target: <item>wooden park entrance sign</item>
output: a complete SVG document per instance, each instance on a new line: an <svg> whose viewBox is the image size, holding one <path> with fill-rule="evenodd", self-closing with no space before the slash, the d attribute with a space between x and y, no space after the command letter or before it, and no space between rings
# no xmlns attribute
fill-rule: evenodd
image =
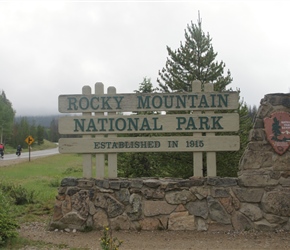
<svg viewBox="0 0 290 250"><path fill-rule="evenodd" d="M108 154L108 178L117 178L117 153L124 152L164 152L189 151L193 152L193 170L194 176L203 176L202 155L205 151L207 155L207 176L216 176L216 151L234 151L239 150L240 142L239 136L228 135L214 136L218 132L234 132L239 130L239 117L237 113L221 113L221 111L237 110L239 97L237 92L214 92L212 84L206 84L202 93L200 81L193 81L192 86L193 92L171 93L153 93L117 94L115 87L109 87L105 95L103 83L95 83L95 94L92 95L90 86L84 86L81 95L59 95L59 112L64 113L82 113L82 115L66 116L59 119L59 134L82 135L82 138L60 138L59 143L59 153L84 153L83 174L85 178L92 178L92 154L96 154L96 172L98 178L104 178L105 154ZM119 134L133 134L135 133L141 134L182 133L187 133L187 136L118 137ZM152 115L119 115L124 112L142 112L152 112ZM164 114L169 111L186 111L187 114ZM188 136L189 131L193 136Z"/></svg>

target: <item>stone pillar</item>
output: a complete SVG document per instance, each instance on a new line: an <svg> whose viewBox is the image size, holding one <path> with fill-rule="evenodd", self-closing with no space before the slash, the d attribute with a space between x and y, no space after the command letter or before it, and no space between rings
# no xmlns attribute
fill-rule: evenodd
<svg viewBox="0 0 290 250"><path fill-rule="evenodd" d="M254 123L253 128L250 132L248 145L240 161L239 173L238 173L240 184L246 186L260 187L271 186L290 186L290 178L288 178L290 171L290 153L289 148L281 155L278 154L267 139L265 128L264 119L278 112L285 112L290 114L290 94L267 94L261 101Z"/></svg>

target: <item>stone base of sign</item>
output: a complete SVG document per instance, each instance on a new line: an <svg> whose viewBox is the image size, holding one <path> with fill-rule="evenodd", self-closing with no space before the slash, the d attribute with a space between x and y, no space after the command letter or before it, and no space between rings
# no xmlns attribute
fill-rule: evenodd
<svg viewBox="0 0 290 250"><path fill-rule="evenodd" d="M68 228L82 230L88 228L99 229L109 225L112 229L135 230L186 230L209 231L217 230L221 231L236 230L240 231L253 229L265 231L290 230L290 153L289 149L282 155L277 154L266 138L263 119L270 116L272 112L279 111L290 112L290 94L271 94L264 97L261 102L254 125L249 137L249 144L240 162L238 178L198 177L187 179L149 178L127 179L88 179L66 178L62 180L55 204L54 213L50 225L51 229L58 228Z"/></svg>
<svg viewBox="0 0 290 250"><path fill-rule="evenodd" d="M267 94L262 100L256 116L253 128L250 133L248 145L240 162L240 170L238 175L241 184L247 187L263 187L274 188L279 191L283 192L287 192L287 187L290 187L290 163L290 153L289 148L281 155L277 154L272 146L267 139L266 132L265 134L264 118L269 117L277 112L283 112L290 113L290 94Z"/></svg>
<svg viewBox="0 0 290 250"><path fill-rule="evenodd" d="M246 230L253 229L270 231L283 229L290 230L290 186L284 184L288 178L286 176L278 178L270 175L264 176L253 175L257 177L246 176L253 181L253 185L248 185L250 181L246 181L246 179L210 177L183 179L157 179L151 178L129 179L86 179L64 178L59 189L52 220L50 224L51 229L64 228L83 230L90 228L97 230L107 226L117 230L192 230L202 231L225 230ZM262 182L272 185L263 186L255 184Z"/></svg>

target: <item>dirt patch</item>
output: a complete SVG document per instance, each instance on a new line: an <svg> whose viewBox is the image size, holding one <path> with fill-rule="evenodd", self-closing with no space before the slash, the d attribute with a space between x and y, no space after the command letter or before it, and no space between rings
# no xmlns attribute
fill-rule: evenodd
<svg viewBox="0 0 290 250"><path fill-rule="evenodd" d="M213 232L179 231L114 231L112 236L124 241L120 249L129 250L150 250L154 249L163 250L192 250L196 249L200 250L211 249L233 249L237 250L242 249L289 249L290 243L290 233L282 231L276 232L221 232L217 231ZM103 236L101 231L82 232L64 231L46 231L46 223L33 222L35 223L27 223L22 225L19 232L22 237L37 241L41 241L56 245L64 245L68 247L64 249L76 248L96 250L101 249L99 239ZM40 249L26 246L24 249ZM48 249L57 249L50 246Z"/></svg>

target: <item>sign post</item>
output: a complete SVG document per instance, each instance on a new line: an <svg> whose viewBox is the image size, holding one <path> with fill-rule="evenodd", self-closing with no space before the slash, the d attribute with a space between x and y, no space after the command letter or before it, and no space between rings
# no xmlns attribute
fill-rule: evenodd
<svg viewBox="0 0 290 250"><path fill-rule="evenodd" d="M30 145L34 142L34 138L33 137L29 135L25 140L25 141L28 145L29 151L29 160L30 162L30 158L31 146Z"/></svg>

